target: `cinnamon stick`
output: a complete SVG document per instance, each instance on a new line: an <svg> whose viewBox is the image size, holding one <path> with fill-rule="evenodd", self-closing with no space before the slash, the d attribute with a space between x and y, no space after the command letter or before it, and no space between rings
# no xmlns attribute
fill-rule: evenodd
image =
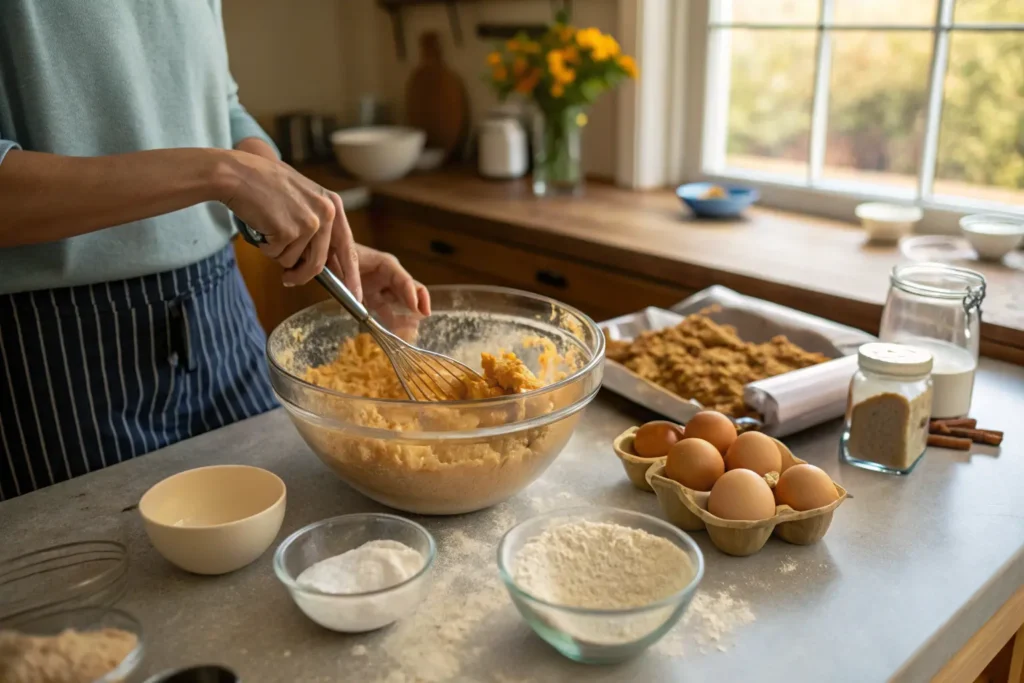
<svg viewBox="0 0 1024 683"><path fill-rule="evenodd" d="M929 434L927 442L928 446L965 451L969 451L972 445L972 440L968 438L960 438L952 436L948 436L939 434Z"/></svg>
<svg viewBox="0 0 1024 683"><path fill-rule="evenodd" d="M970 429L975 429L977 426L977 420L973 418L957 418L953 419L939 419L931 421L931 428L933 432L938 426L967 428Z"/></svg>
<svg viewBox="0 0 1024 683"><path fill-rule="evenodd" d="M955 437L971 439L973 442L996 446L1000 445L1003 439L1003 432L994 430L973 429L959 428L948 428L949 434Z"/></svg>
<svg viewBox="0 0 1024 683"><path fill-rule="evenodd" d="M936 421L931 423L930 428L930 433L935 434L951 435L950 429L945 423L940 421Z"/></svg>

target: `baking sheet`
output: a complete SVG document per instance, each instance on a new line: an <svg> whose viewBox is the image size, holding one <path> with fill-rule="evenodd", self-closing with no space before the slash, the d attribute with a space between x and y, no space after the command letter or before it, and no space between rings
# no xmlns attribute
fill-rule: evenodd
<svg viewBox="0 0 1024 683"><path fill-rule="evenodd" d="M662 329L676 325L686 316L717 305L721 309L708 315L716 322L734 326L743 341L762 343L781 333L805 350L821 353L835 360L814 367L820 368L807 380L809 368L773 378L775 388L787 385L779 379L803 373L803 379L797 378L799 391L787 392L786 401L810 394L824 400L800 401L795 406L772 406L773 396L764 392L748 392L748 403L765 415L765 431L776 436L783 436L841 415L845 405L845 386L857 366L842 358L855 354L861 344L876 340L873 336L856 329L736 292L722 286L714 286L695 294L667 310L652 307L598 324L610 339L630 341L645 331ZM701 409L700 403L682 397L640 377L619 363L607 360L604 374L605 387L677 422L685 423Z"/></svg>

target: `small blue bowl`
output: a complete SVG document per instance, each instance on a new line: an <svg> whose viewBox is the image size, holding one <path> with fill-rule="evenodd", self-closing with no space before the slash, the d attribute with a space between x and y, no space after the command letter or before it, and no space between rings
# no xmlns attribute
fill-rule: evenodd
<svg viewBox="0 0 1024 683"><path fill-rule="evenodd" d="M696 216L721 218L737 216L759 198L759 193L756 189L747 187L706 182L697 182L679 186L676 190L677 195L693 212ZM710 199L704 198L709 189L716 186L721 187L729 192L727 197Z"/></svg>

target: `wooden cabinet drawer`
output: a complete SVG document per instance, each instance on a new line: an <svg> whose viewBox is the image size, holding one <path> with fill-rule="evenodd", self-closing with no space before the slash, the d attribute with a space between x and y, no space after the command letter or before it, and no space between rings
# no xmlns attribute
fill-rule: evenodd
<svg viewBox="0 0 1024 683"><path fill-rule="evenodd" d="M579 307L595 318L605 318L637 310L646 306L669 306L691 293L676 287L593 266L558 255L534 252L508 244L484 240L465 233L436 228L400 217L381 215L375 230L375 239L380 248L401 255L418 255L435 269L444 264L447 268L472 272L479 283L499 283L550 296Z"/></svg>

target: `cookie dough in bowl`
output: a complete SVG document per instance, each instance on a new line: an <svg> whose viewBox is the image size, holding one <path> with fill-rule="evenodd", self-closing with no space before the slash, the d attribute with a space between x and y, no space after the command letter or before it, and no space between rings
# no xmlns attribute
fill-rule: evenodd
<svg viewBox="0 0 1024 683"><path fill-rule="evenodd" d="M385 322L397 333L426 349L450 355L481 373L485 380L468 385L465 400L436 403L412 402L405 397L389 363L378 347L334 301L309 307L277 326L268 339L271 379L277 395L311 450L347 484L370 498L396 509L422 514L457 514L486 508L513 496L538 477L564 448L583 409L600 388L605 338L587 316L547 297L496 287L451 286L431 289L434 314L422 319L391 314Z"/></svg>

